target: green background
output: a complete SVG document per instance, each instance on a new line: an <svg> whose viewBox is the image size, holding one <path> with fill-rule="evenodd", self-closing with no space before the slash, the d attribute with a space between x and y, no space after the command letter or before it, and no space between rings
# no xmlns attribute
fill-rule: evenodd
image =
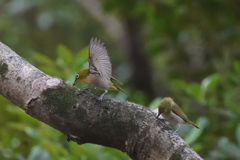
<svg viewBox="0 0 240 160"><path fill-rule="evenodd" d="M0 0L0 40L33 65L49 75L58 77L72 84L76 73L80 69L88 66L87 60L88 56L88 44L91 37L97 37L106 44L113 67L113 76L124 83L123 88L132 96L128 97L122 93L111 91L106 96L130 101L152 109L156 108L163 97L171 96L184 111L191 121L200 126L199 130L189 126L182 126L177 133L202 157L207 160L240 159L240 68L240 1L234 0L192 0L188 1L168 0L98 0L92 0L87 3L96 2L100 5L99 10L93 5L87 8L82 6L77 0ZM127 155L117 150L97 145L90 144L78 145L73 142L68 143L64 135L27 115L19 108L0 95L0 159L7 160L122 160L129 159ZM119 30L109 17L121 24L123 30ZM85 87L85 84L78 84L77 88ZM101 94L102 90L95 93ZM140 71L140 75L136 74Z"/></svg>

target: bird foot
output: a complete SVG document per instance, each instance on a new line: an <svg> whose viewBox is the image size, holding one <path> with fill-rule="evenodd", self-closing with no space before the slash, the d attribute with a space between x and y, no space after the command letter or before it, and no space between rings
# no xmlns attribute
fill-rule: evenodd
<svg viewBox="0 0 240 160"><path fill-rule="evenodd" d="M67 133L66 136L68 142L73 141L77 142L77 144L82 145L80 144L84 144L83 143L80 138L74 135L72 135L69 133Z"/></svg>
<svg viewBox="0 0 240 160"><path fill-rule="evenodd" d="M165 124L166 122L166 120L162 118L161 119Z"/></svg>
<svg viewBox="0 0 240 160"><path fill-rule="evenodd" d="M109 90L105 90L105 92L97 99L101 101L102 101L102 100L104 96L108 91Z"/></svg>
<svg viewBox="0 0 240 160"><path fill-rule="evenodd" d="M172 131L171 135L178 135L176 131Z"/></svg>
<svg viewBox="0 0 240 160"><path fill-rule="evenodd" d="M156 118L163 121L165 124L166 122L167 121L163 118L160 118L158 114L158 116Z"/></svg>
<svg viewBox="0 0 240 160"><path fill-rule="evenodd" d="M102 101L102 100L104 96L105 95L101 95L98 99L98 100Z"/></svg>
<svg viewBox="0 0 240 160"><path fill-rule="evenodd" d="M81 90L87 91L91 90L91 88L84 88Z"/></svg>

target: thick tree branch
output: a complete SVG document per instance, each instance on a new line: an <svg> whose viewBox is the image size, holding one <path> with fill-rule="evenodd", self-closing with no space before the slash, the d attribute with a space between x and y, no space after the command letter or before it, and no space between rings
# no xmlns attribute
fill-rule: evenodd
<svg viewBox="0 0 240 160"><path fill-rule="evenodd" d="M128 154L133 160L141 160L190 159L201 159L179 136L171 134L172 130L161 120L155 118L156 114L144 107L130 102L108 98L104 98L103 101L98 101L96 96L88 92L80 90L67 84L60 79L47 75L40 71L24 60L6 46L0 42L0 94L8 99L15 104L22 108L26 113L58 130L67 136L68 140L76 141L78 144L89 143L98 144L118 149Z"/></svg>

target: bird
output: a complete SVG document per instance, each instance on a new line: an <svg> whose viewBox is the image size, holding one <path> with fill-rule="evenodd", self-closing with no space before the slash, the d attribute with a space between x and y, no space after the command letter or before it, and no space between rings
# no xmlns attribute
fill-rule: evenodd
<svg viewBox="0 0 240 160"><path fill-rule="evenodd" d="M108 91L109 90L113 90L120 91L128 95L118 84L122 85L123 84L116 79L116 78L112 77L112 65L109 58L107 50L103 42L102 44L101 41L96 38L91 38L89 45L89 55L88 60L89 64L89 68L86 68L82 69L76 74L75 79L73 86L76 85L77 82L81 82L89 85L90 86L94 87L94 89L101 89L106 91L97 99L102 100L104 96Z"/></svg>
<svg viewBox="0 0 240 160"><path fill-rule="evenodd" d="M172 98L168 97L164 98L163 98L159 106L158 107L158 114L156 118L157 118L161 115L167 121L175 125L178 125L178 127L173 134L175 134L180 127L180 124L184 124L193 126L198 129L200 128L188 119L188 118L178 105L174 102Z"/></svg>

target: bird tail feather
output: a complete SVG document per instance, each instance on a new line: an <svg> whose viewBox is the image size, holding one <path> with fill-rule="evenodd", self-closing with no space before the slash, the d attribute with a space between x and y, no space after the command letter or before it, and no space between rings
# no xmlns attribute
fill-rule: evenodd
<svg viewBox="0 0 240 160"><path fill-rule="evenodd" d="M109 89L117 90L122 92L129 96L129 94L122 89L115 81L111 81L112 83L112 87Z"/></svg>
<svg viewBox="0 0 240 160"><path fill-rule="evenodd" d="M199 128L199 127L193 123L192 122L188 122L185 124L190 125L196 127L198 130Z"/></svg>

